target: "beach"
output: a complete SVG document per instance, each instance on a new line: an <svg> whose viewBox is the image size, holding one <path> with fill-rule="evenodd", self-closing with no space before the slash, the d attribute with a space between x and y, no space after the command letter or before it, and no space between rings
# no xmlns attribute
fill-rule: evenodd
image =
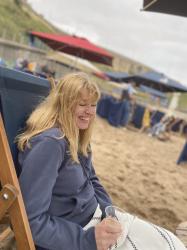
<svg viewBox="0 0 187 250"><path fill-rule="evenodd" d="M187 220L187 211L186 207L187 201L187 166L181 166L175 165L185 141L185 139L177 135L172 135L170 141L163 142L155 138L150 137L146 134L139 133L138 130L132 129L118 128L110 126L107 121L97 116L94 134L92 141L93 160L94 166L102 184L111 196L114 204L122 208L126 211L156 224L164 227L174 232L179 223Z"/></svg>
<svg viewBox="0 0 187 250"><path fill-rule="evenodd" d="M145 134L140 133L135 128L130 129L111 127L106 120L97 117L92 140L93 162L95 168L101 182L110 195L114 204L128 212L136 215L144 219L175 232L177 225L183 221L187 221L187 211L186 207L187 199L187 166L177 166L176 161L184 144L185 139L179 136L172 135L171 140L166 142L160 141ZM5 245L13 247L13 234L7 240L0 243L0 249ZM3 229L0 226L0 231Z"/></svg>

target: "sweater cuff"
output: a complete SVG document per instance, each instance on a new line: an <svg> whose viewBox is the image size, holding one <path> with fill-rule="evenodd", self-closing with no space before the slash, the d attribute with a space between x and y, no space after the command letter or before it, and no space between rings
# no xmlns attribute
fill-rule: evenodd
<svg viewBox="0 0 187 250"><path fill-rule="evenodd" d="M102 212L102 216L101 219L104 219L106 216L105 209L107 206L111 206L113 204L111 203L104 203L101 205L100 203L100 208Z"/></svg>
<svg viewBox="0 0 187 250"><path fill-rule="evenodd" d="M95 237L95 227L92 227L88 229L85 231L85 240L84 249L86 250L90 249L88 250L97 250L96 242Z"/></svg>

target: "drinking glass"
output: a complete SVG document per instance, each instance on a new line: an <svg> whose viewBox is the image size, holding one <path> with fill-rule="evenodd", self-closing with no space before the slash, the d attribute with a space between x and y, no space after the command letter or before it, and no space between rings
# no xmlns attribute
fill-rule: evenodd
<svg viewBox="0 0 187 250"><path fill-rule="evenodd" d="M124 210L116 206L110 205L111 206L107 206L105 209L106 218L107 217L111 217L117 220L120 220L120 217L127 212L124 211Z"/></svg>
<svg viewBox="0 0 187 250"><path fill-rule="evenodd" d="M108 217L112 218L120 222L122 228L122 232L118 239L117 240L116 244L114 246L110 246L109 250L112 250L120 246L125 240L127 236L133 221L134 221L135 217L133 214L133 216L129 214L124 210L116 206L110 205L105 208L105 213L107 218Z"/></svg>

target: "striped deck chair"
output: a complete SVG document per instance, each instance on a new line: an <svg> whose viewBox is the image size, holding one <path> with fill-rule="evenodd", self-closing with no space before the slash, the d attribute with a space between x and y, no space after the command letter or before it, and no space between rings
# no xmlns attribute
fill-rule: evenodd
<svg viewBox="0 0 187 250"><path fill-rule="evenodd" d="M17 148L14 142L14 139L20 129L23 128L25 120L32 110L44 96L48 94L50 85L48 81L25 73L1 67L0 68L0 187L1 185L0 194L0 220L1 224L6 223L9 219L10 223L10 227L6 227L4 231L1 231L0 238L0 244L9 237L12 232L14 236L16 244L16 249L21 250L33 250L35 249L25 209L19 185L17 177L19 175L20 171L17 160Z"/></svg>

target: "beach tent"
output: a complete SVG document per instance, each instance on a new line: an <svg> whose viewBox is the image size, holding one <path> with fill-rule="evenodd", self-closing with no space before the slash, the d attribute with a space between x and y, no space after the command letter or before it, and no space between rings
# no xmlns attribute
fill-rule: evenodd
<svg viewBox="0 0 187 250"><path fill-rule="evenodd" d="M108 65L112 65L113 56L108 52L104 49L97 46L85 38L74 36L55 34L44 33L42 32L37 32L33 31L28 34L32 37L36 37L38 38L45 43L54 50L59 51L76 56L82 58L95 62L104 64Z"/></svg>
<svg viewBox="0 0 187 250"><path fill-rule="evenodd" d="M127 106L125 101L121 101L117 100L113 97L109 95L102 95L97 106L97 114L101 117L107 119L107 120L112 126L119 127L121 126L122 127L126 125L127 123L126 115L125 115L127 112Z"/></svg>
<svg viewBox="0 0 187 250"><path fill-rule="evenodd" d="M135 127L140 129L142 125L142 120L144 115L145 109L145 107L143 105L139 104L138 103L135 107L135 108L133 113L132 122Z"/></svg>
<svg viewBox="0 0 187 250"><path fill-rule="evenodd" d="M176 15L183 16L183 17L187 16L187 1L185 0L144 0L143 3L143 10L147 11L158 12L163 13Z"/></svg>
<svg viewBox="0 0 187 250"><path fill-rule="evenodd" d="M144 85L160 91L163 92L187 92L187 87L183 85L177 81L174 80L161 73L154 71L151 71L137 75L130 77L139 85Z"/></svg>
<svg viewBox="0 0 187 250"><path fill-rule="evenodd" d="M180 165L180 164L187 163L187 142L185 142L185 143L179 157L177 161L177 164Z"/></svg>

